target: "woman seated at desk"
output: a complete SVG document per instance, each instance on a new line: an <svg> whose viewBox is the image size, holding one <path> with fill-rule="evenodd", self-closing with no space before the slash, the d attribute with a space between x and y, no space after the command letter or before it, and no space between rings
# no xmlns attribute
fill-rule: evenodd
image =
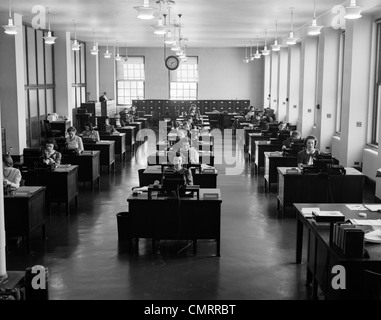
<svg viewBox="0 0 381 320"><path fill-rule="evenodd" d="M305 165L313 165L313 158L319 155L320 151L316 149L315 148L317 144L317 139L313 136L307 136L305 140L305 150L301 151L297 154L297 162L298 166L300 169Z"/></svg>
<svg viewBox="0 0 381 320"><path fill-rule="evenodd" d="M182 174L184 179L184 184L187 185L193 185L193 178L191 170L186 168L183 166L184 160L182 156L178 153L175 154L177 155L173 158L172 162L174 171L178 174Z"/></svg>
<svg viewBox="0 0 381 320"><path fill-rule="evenodd" d="M45 147L43 151L43 153L40 157L40 162L45 164L48 165L54 164L56 165L60 165L61 163L62 156L60 152L56 151L57 147L57 146L56 142L54 138L48 138L45 143Z"/></svg>
<svg viewBox="0 0 381 320"><path fill-rule="evenodd" d="M179 151L184 158L184 163L194 164L198 164L199 162L199 153L195 148L190 146L190 142L189 138L183 138L181 142L181 146Z"/></svg>
<svg viewBox="0 0 381 320"><path fill-rule="evenodd" d="M101 140L100 139L99 132L93 129L92 123L90 122L86 122L84 125L85 129L82 133L82 137L87 139L91 139L97 142Z"/></svg>
<svg viewBox="0 0 381 320"><path fill-rule="evenodd" d="M301 135L299 131L293 131L291 135L292 136L288 138L282 142L282 150L286 149L290 149L295 141L295 140L299 140L301 139Z"/></svg>
<svg viewBox="0 0 381 320"><path fill-rule="evenodd" d="M245 116L245 118L247 121L251 121L255 115L255 113L254 106L250 106L250 108L248 112Z"/></svg>
<svg viewBox="0 0 381 320"><path fill-rule="evenodd" d="M82 138L76 135L76 129L73 127L69 127L67 130L69 136L66 139L66 146L67 150L76 150L78 154L81 154L84 150L82 139Z"/></svg>
<svg viewBox="0 0 381 320"><path fill-rule="evenodd" d="M3 184L4 188L16 189L20 187L20 182L22 178L20 170L13 168L13 160L11 156L7 153L2 155L3 167Z"/></svg>

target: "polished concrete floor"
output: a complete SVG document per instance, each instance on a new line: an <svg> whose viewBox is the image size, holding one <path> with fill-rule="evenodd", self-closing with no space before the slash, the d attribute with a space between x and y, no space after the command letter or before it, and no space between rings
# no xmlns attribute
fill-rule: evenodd
<svg viewBox="0 0 381 320"><path fill-rule="evenodd" d="M240 147L234 157L240 166L234 175L226 175L226 168L234 165L216 165L218 172L218 187L222 191L221 257L215 257L215 241L199 241L197 256L192 254L192 248L186 241L161 241L158 253L152 254L150 240L140 239L136 252L129 252L124 244L118 244L116 213L128 210L126 199L131 192L131 188L138 185L138 169L144 167L144 155L146 151L143 147L135 153L128 154L126 161L117 160L115 173L102 172L99 190L92 191L81 186L78 211L73 207L71 216L59 212L57 207L53 207L52 214L47 218L48 238L44 241L37 238L33 241L31 255L26 255L22 247L10 246L7 261L7 270L23 270L27 267L39 264L49 268L49 299L65 300L70 299L135 299L192 300L196 299L225 300L254 300L258 299L295 300L309 299L310 289L305 286L306 264L295 265L295 242L296 222L291 212L281 217L277 215L275 191L265 194L263 172L255 176L252 165ZM370 186L367 201L372 201L374 192Z"/></svg>

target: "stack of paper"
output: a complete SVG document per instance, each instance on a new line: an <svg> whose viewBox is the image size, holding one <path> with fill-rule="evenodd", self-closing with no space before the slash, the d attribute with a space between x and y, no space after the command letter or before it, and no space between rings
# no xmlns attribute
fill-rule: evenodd
<svg viewBox="0 0 381 320"><path fill-rule="evenodd" d="M381 211L381 204L368 204L364 206L370 211L375 211L373 212L380 211Z"/></svg>

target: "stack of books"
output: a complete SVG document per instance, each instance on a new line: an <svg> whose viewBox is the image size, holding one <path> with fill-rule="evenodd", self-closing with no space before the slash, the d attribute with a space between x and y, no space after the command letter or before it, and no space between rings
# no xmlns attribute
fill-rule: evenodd
<svg viewBox="0 0 381 320"><path fill-rule="evenodd" d="M359 258L363 257L364 245L364 231L361 227L354 225L350 223L341 223L339 222L334 224L333 231L333 235L332 240L334 245L342 252L345 257L352 258Z"/></svg>
<svg viewBox="0 0 381 320"><path fill-rule="evenodd" d="M321 211L316 210L312 211L313 218L314 218L316 222L336 222L343 221L345 220L345 216L339 211Z"/></svg>

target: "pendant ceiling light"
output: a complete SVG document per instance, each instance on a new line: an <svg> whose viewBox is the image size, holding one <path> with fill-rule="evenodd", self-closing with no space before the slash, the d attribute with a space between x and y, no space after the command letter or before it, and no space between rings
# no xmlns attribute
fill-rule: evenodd
<svg viewBox="0 0 381 320"><path fill-rule="evenodd" d="M118 42L117 40L117 45L116 50L117 48L117 53L115 57L115 60L118 61L122 60L122 58L119 53L119 47Z"/></svg>
<svg viewBox="0 0 381 320"><path fill-rule="evenodd" d="M318 26L316 20L316 1L314 0L314 16L312 21L312 25L307 28L308 30L308 35L315 36L315 35L319 35L321 33L320 30L324 27L322 26Z"/></svg>
<svg viewBox="0 0 381 320"><path fill-rule="evenodd" d="M74 24L74 41L72 45L72 50L75 51L79 51L81 46L81 44L79 44L76 38L76 20L73 20Z"/></svg>
<svg viewBox="0 0 381 320"><path fill-rule="evenodd" d="M349 19L357 19L362 17L361 13L362 9L361 7L356 4L356 0L351 0L349 6L345 7L346 13L344 17L344 18Z"/></svg>
<svg viewBox="0 0 381 320"><path fill-rule="evenodd" d="M291 27L290 31L289 36L286 40L286 44L289 45L295 45L298 39L299 38L294 37L293 26L293 14L294 8L292 7L290 8L291 14Z"/></svg>
<svg viewBox="0 0 381 320"><path fill-rule="evenodd" d="M177 26L178 28L178 39L177 41L175 40L171 48L171 50L177 52L181 51L181 20L182 14L178 14L179 20L179 22ZM175 25L176 27L176 22Z"/></svg>
<svg viewBox="0 0 381 320"><path fill-rule="evenodd" d="M169 6L168 8L168 25L166 25L166 33L164 39L164 43L168 45L172 45L174 43L174 39L172 35L171 28L171 19L170 12L171 8Z"/></svg>
<svg viewBox="0 0 381 320"><path fill-rule="evenodd" d="M270 50L267 49L267 30L265 30L265 42L264 49L262 51L262 55L266 56L270 54Z"/></svg>
<svg viewBox="0 0 381 320"><path fill-rule="evenodd" d="M9 0L9 12L8 25L5 25L1 26L6 30L4 31L6 34L13 35L17 34L17 27L14 25L12 17L11 8L11 0Z"/></svg>
<svg viewBox="0 0 381 320"><path fill-rule="evenodd" d="M255 60L256 59L260 59L261 55L259 52L258 47L258 35L257 38L257 46L256 53L254 55Z"/></svg>
<svg viewBox="0 0 381 320"><path fill-rule="evenodd" d="M250 59L248 57L248 53L247 55L248 51L247 53L248 49L247 51L248 47L246 43L246 55L244 59L243 60L244 63L249 63Z"/></svg>
<svg viewBox="0 0 381 320"><path fill-rule="evenodd" d="M253 61L254 59L254 55L252 49L253 44L251 40L250 42L250 61Z"/></svg>
<svg viewBox="0 0 381 320"><path fill-rule="evenodd" d="M161 6L161 2L159 2L159 16L157 25L152 26L154 29L154 34L159 35L164 35L166 32L166 27L163 22L163 16Z"/></svg>
<svg viewBox="0 0 381 320"><path fill-rule="evenodd" d="M273 51L280 51L281 45L278 44L278 40L277 29L278 20L275 20L276 24L276 35L275 40L273 45L271 45Z"/></svg>
<svg viewBox="0 0 381 320"><path fill-rule="evenodd" d="M93 47L90 51L91 54L94 55L98 55L99 50L98 49L98 44L95 40L95 29L93 29L94 39Z"/></svg>
<svg viewBox="0 0 381 320"><path fill-rule="evenodd" d="M111 53L109 52L108 43L108 38L106 34L106 36L107 45L106 52L104 54L104 58L108 59L111 58Z"/></svg>
<svg viewBox="0 0 381 320"><path fill-rule="evenodd" d="M149 6L149 0L144 0L143 6L138 6L133 8L138 11L138 16L136 16L140 19L146 20L153 19L154 17L154 8Z"/></svg>
<svg viewBox="0 0 381 320"><path fill-rule="evenodd" d="M43 37L44 39L45 44L54 44L56 39L57 39L57 37L53 37L51 33L50 24L50 8L48 8L48 35L45 37Z"/></svg>

